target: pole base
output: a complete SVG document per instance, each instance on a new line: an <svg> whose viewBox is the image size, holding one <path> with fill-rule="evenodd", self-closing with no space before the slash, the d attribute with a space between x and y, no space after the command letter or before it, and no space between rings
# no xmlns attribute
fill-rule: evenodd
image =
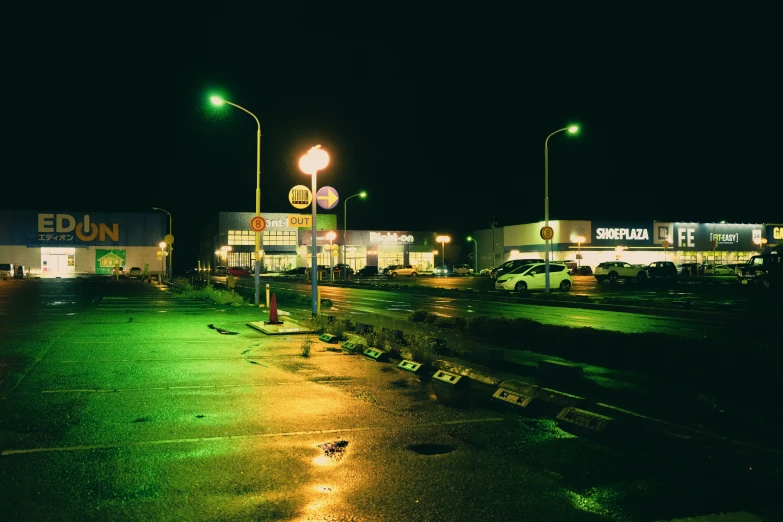
<svg viewBox="0 0 783 522"><path fill-rule="evenodd" d="M282 321L264 321L264 324L267 325L277 325L284 324L284 322Z"/></svg>

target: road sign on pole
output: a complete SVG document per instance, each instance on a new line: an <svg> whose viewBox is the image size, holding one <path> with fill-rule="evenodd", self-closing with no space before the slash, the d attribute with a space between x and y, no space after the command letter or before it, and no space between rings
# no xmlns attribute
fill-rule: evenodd
<svg viewBox="0 0 783 522"><path fill-rule="evenodd" d="M309 207L312 201L312 193L310 189L303 185L295 185L289 192L289 201L296 209L303 209Z"/></svg>
<svg viewBox="0 0 783 522"><path fill-rule="evenodd" d="M552 239L554 235L554 232L552 227L549 226L545 226L541 228L540 232L540 236L543 240L547 241Z"/></svg>
<svg viewBox="0 0 783 522"><path fill-rule="evenodd" d="M258 232L262 232L266 227L266 221L263 217L259 216L254 216L250 221L250 227L252 231Z"/></svg>
<svg viewBox="0 0 783 522"><path fill-rule="evenodd" d="M324 209L329 210L335 208L339 201L339 196L336 190L329 186L325 186L318 189L316 199L319 206Z"/></svg>

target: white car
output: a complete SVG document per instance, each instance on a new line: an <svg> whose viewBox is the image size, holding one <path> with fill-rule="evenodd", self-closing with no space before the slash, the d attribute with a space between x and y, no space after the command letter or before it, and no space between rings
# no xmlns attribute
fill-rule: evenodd
<svg viewBox="0 0 783 522"><path fill-rule="evenodd" d="M495 289L503 291L516 291L520 292L528 290L537 290L546 288L546 267L545 263L536 263L521 266L506 274L502 275L496 280ZM550 288L558 289L565 292L570 290L572 283L572 279L565 264L550 262L549 271Z"/></svg>
<svg viewBox="0 0 783 522"><path fill-rule="evenodd" d="M640 267L634 266L626 262L616 261L612 262L604 262L599 264L596 268L593 275L599 283L607 280L613 283L620 279L627 280L637 280L640 282L647 279L647 273L645 267Z"/></svg>
<svg viewBox="0 0 783 522"><path fill-rule="evenodd" d="M143 274L142 268L138 267L131 267L128 273L128 277L131 278L141 278Z"/></svg>
<svg viewBox="0 0 783 522"><path fill-rule="evenodd" d="M404 276L417 277L418 274L417 265L399 265L389 270L386 275L390 277L395 278L399 276Z"/></svg>

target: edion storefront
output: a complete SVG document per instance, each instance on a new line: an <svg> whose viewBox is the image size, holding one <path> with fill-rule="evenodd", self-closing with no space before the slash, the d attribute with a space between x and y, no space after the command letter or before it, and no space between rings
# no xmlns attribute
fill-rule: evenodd
<svg viewBox="0 0 783 522"><path fill-rule="evenodd" d="M776 226L759 224L670 222L647 221L643 222L617 222L578 220L557 220L549 222L555 233L551 243L552 253L551 259L557 261L573 260L581 264L593 267L604 261L620 260L635 264L648 264L653 261L668 260L677 263L708 263L725 264L742 263L761 251L764 245L773 244ZM502 259L498 259L497 263L510 259L532 257L544 258L544 242L540 235L543 222L502 227L503 233L498 235L504 243ZM479 241L478 247L480 260L488 259L485 251L491 252L489 241ZM777 235L783 238L783 226L777 226ZM474 232L488 238L488 230Z"/></svg>
<svg viewBox="0 0 783 522"><path fill-rule="evenodd" d="M160 261L157 255L160 250L158 246L165 236L167 227L166 216L158 212L137 213L18 210L20 211L0 211L0 261L25 266L31 275L50 277L65 277L89 274L110 274L115 266L129 267L136 266L143 268L147 265L151 271L157 271Z"/></svg>

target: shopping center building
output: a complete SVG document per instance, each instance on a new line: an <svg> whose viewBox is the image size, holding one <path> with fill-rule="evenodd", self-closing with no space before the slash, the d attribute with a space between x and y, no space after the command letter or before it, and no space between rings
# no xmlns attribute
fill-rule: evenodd
<svg viewBox="0 0 783 522"><path fill-rule="evenodd" d="M582 265L594 267L602 262L620 260L635 264L648 264L654 261L668 260L677 263L707 263L724 264L743 263L767 247L772 247L783 241L783 226L779 224L711 223L645 221L641 222L572 220L549 221L554 233L551 260L562 261L573 260ZM545 243L541 236L543 221L475 231L476 246L479 269L497 265L509 259L533 257L544 258Z"/></svg>
<svg viewBox="0 0 783 522"><path fill-rule="evenodd" d="M132 266L145 267L151 272L157 272L161 268L160 243L165 236L168 224L166 215L159 212L139 213L128 213L16 210L12 211L0 211L0 263L11 263L16 267L23 266L28 273L40 276L67 277L79 274L111 274L115 266L128 267Z"/></svg>

